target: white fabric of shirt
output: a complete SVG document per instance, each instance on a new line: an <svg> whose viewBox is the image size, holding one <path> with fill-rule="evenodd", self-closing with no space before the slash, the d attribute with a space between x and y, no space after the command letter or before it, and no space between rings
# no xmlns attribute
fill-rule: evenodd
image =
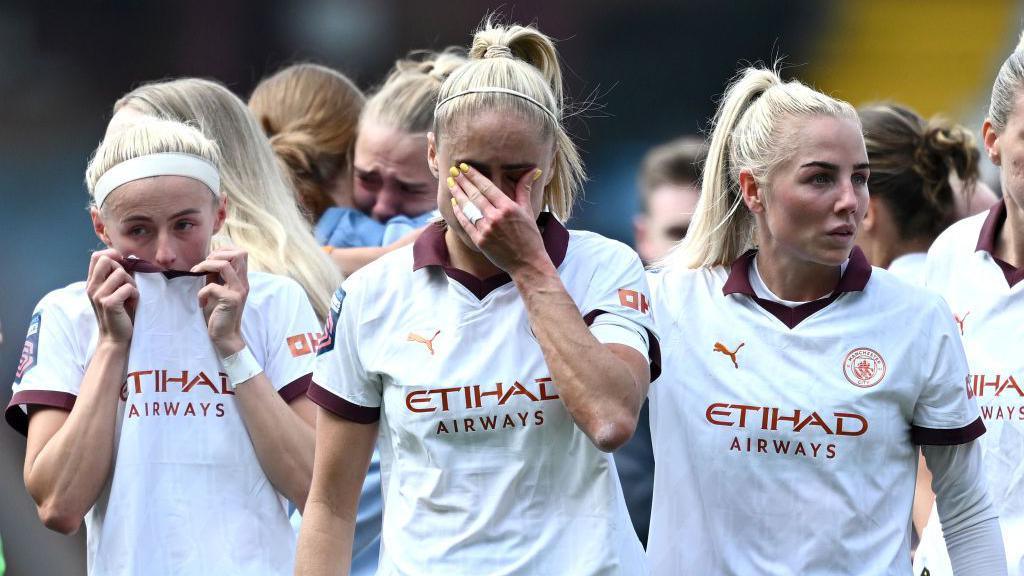
<svg viewBox="0 0 1024 576"><path fill-rule="evenodd" d="M885 271L875 268L862 292L845 292L791 329L745 294L722 294L730 269L720 266L712 269L668 270L649 276L653 293L652 310L664 350L662 377L652 385L649 401L656 468L648 554L653 575L762 574L906 575L911 570L909 523L917 466L917 447L910 441L913 426L951 437L978 420L978 408L965 391L967 364L947 308L938 296L903 283ZM887 364L881 380L868 387L855 386L844 374L845 359L857 348L871 348Z"/></svg>
<svg viewBox="0 0 1024 576"><path fill-rule="evenodd" d="M134 318L134 331L115 429L115 457L108 485L85 518L90 576L288 575L292 573L295 539L288 521L286 500L274 489L260 465L209 335L196 295L205 282L204 276L165 277L162 273L134 273L141 297ZM10 411L24 411L30 405L58 405L53 399L73 403L98 339L97 321L85 291L85 282L80 282L47 294L35 309L36 359L14 384ZM302 288L290 279L249 271L250 288L242 319L243 337L271 382L281 392L307 386L315 357L309 344L319 339L320 326Z"/></svg>
<svg viewBox="0 0 1024 576"><path fill-rule="evenodd" d="M612 456L598 450L573 421L561 400L532 329L519 293L511 282L495 287L481 298L435 265L414 270L413 246L390 253L347 278L335 300L339 309L332 346L318 357L310 397L345 418L346 410L379 411L381 466L385 499L380 574L627 575L647 573L644 552L629 519ZM570 231L565 259L557 266L561 280L583 316L599 310L625 319L646 332L654 328L647 310L649 295L640 259L625 245L588 232Z"/></svg>
<svg viewBox="0 0 1024 576"><path fill-rule="evenodd" d="M915 252L901 255L893 260L887 269L891 273L904 280L916 286L925 286L925 272L926 252Z"/></svg>
<svg viewBox="0 0 1024 576"><path fill-rule="evenodd" d="M954 223L934 242L927 256L926 280L928 288L936 291L945 298L962 329L961 337L967 354L971 375L970 383L978 403L988 432L979 439L983 454L984 472L992 500L1000 521L1010 576L1024 576L1024 487L1020 484L1024 476L1024 324L1024 282L1009 286L1002 269L987 251L977 250L980 234L990 212L985 212ZM937 511L934 510L922 536L915 559L915 566L927 567L934 576L952 575Z"/></svg>

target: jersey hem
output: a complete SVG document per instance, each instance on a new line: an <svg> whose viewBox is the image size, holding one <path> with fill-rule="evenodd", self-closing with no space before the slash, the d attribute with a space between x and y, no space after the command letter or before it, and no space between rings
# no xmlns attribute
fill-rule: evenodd
<svg viewBox="0 0 1024 576"><path fill-rule="evenodd" d="M368 407L352 403L326 389L315 382L311 382L306 395L316 404L341 418L361 424L369 424L379 421L381 407Z"/></svg>
<svg viewBox="0 0 1024 576"><path fill-rule="evenodd" d="M918 445L945 446L965 444L976 439L985 433L986 429L981 416L965 427L949 429L940 429L912 426L911 431L911 439L913 444Z"/></svg>
<svg viewBox="0 0 1024 576"><path fill-rule="evenodd" d="M5 419L8 424L22 435L27 436L29 420L27 412L21 409L21 405L28 406L50 407L71 411L77 399L76 395L67 392L39 390L25 390L15 393L5 410Z"/></svg>
<svg viewBox="0 0 1024 576"><path fill-rule="evenodd" d="M312 373L310 372L294 380L280 389L278 393L286 403L290 403L297 398L306 394L312 382Z"/></svg>

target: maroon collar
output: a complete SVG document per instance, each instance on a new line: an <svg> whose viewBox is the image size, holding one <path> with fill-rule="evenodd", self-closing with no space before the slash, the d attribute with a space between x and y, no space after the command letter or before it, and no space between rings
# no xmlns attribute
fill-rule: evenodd
<svg viewBox="0 0 1024 576"><path fill-rule="evenodd" d="M780 303L758 297L750 284L749 269L757 253L756 249L748 251L733 263L727 280L723 288L723 295L742 294L750 297L759 305L792 329L806 318L829 305L843 293L863 291L871 275L872 268L861 250L855 246L851 252L849 262L832 295L826 298L805 303L792 308Z"/></svg>
<svg viewBox="0 0 1024 576"><path fill-rule="evenodd" d="M998 235L1006 221L1007 213L1005 199L1002 199L991 208L980 232L975 251L986 251L1001 269L1007 282L1010 287L1024 279L1024 267L1018 268L995 256L995 248Z"/></svg>
<svg viewBox="0 0 1024 576"><path fill-rule="evenodd" d="M493 290L511 281L511 277L504 272L484 279L480 279L468 272L456 268L451 265L448 249L445 240L446 225L443 221L428 225L424 231L415 242L413 248L413 269L417 270L430 266L439 266L451 278L469 289L478 299L482 299ZM545 249L556 268L563 262L566 254L570 236L568 230L550 213L544 212L538 217L537 224L540 229Z"/></svg>

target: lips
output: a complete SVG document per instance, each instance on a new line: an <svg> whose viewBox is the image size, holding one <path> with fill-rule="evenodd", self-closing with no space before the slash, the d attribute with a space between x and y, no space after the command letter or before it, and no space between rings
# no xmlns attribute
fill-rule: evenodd
<svg viewBox="0 0 1024 576"><path fill-rule="evenodd" d="M845 224L830 229L827 233L830 236L841 239L850 238L854 236L856 229L853 225Z"/></svg>

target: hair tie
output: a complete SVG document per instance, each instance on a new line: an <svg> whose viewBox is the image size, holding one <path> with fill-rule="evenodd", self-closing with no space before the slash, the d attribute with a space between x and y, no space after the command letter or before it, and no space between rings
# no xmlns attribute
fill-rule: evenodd
<svg viewBox="0 0 1024 576"><path fill-rule="evenodd" d="M512 50L508 46L495 44L489 46L483 54L483 59L494 58L513 58Z"/></svg>

